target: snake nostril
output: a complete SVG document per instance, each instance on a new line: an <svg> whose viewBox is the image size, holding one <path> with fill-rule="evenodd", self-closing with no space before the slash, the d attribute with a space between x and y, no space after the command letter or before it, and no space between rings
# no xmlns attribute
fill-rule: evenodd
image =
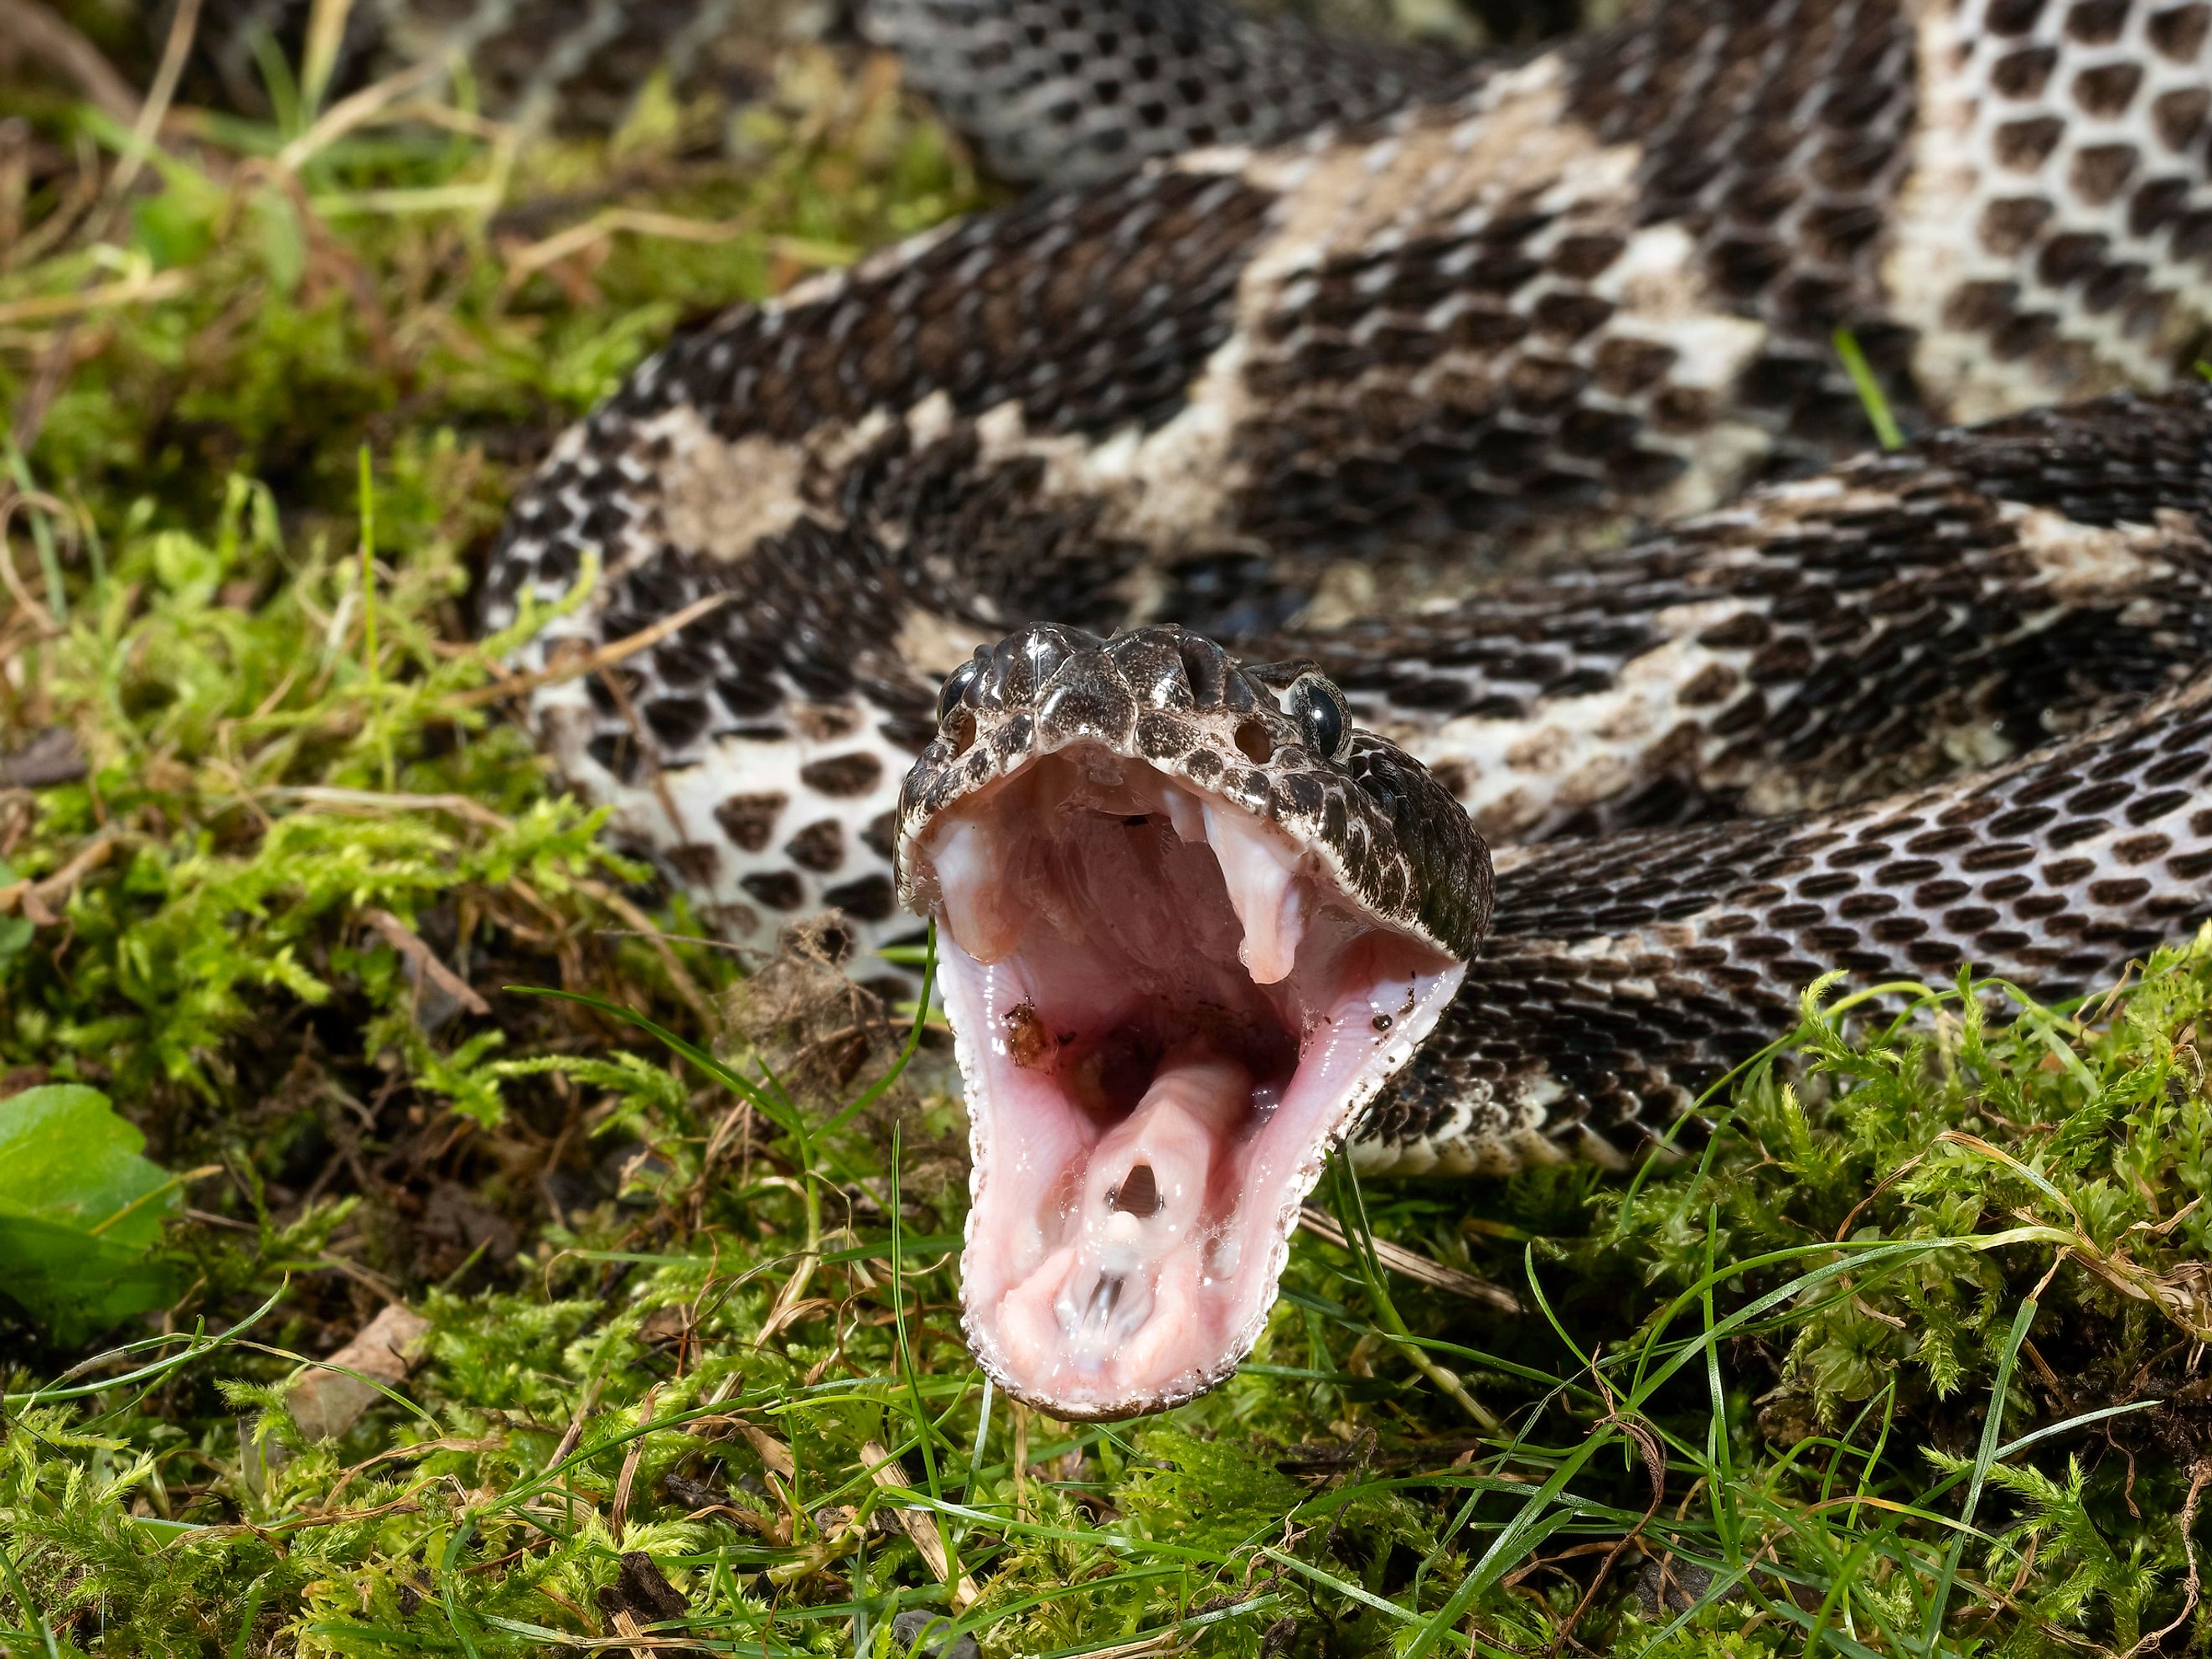
<svg viewBox="0 0 2212 1659"><path fill-rule="evenodd" d="M1274 749L1273 740L1262 722L1254 718L1248 718L1238 724L1233 738L1238 750L1255 763L1264 764L1272 758Z"/></svg>

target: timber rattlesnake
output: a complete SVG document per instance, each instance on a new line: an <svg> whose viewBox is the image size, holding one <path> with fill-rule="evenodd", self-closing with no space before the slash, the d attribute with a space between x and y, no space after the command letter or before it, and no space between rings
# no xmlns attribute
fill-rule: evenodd
<svg viewBox="0 0 2212 1659"><path fill-rule="evenodd" d="M1793 1021L1799 986L1821 971L1942 981L1966 962L2050 996L2084 989L2212 913L2212 680L2200 677L2212 616L2212 403L2177 383L2212 316L2212 5L2147 0L1725 0L1664 6L1554 51L1453 68L1377 56L1328 94L1356 118L1263 149L1218 145L1028 198L684 333L563 440L514 508L486 585L491 627L599 572L591 595L525 650L532 668L687 617L612 668L541 687L529 717L565 775L747 944L822 906L842 908L871 945L912 936L901 896L937 915L976 1129L968 1329L1000 1382L1063 1414L1113 1415L1186 1397L1223 1376L1257 1335L1300 1199L1334 1134L1368 1170L1498 1170L1571 1152L1629 1158L1728 1066ZM941 29L926 66L986 127L1015 102L1053 115L1062 172L1194 130L1163 103L1255 113L1196 65L1152 52L1190 0L887 0ZM1931 435L1873 458L1838 329L1906 423Z"/></svg>

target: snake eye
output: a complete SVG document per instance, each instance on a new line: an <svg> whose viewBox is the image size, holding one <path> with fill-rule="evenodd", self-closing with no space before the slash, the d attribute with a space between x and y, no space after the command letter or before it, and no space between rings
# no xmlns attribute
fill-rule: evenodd
<svg viewBox="0 0 2212 1659"><path fill-rule="evenodd" d="M1285 697L1287 710L1297 722L1304 742L1313 752L1330 761L1341 760L1348 749L1351 729L1350 715L1336 687L1318 674L1306 674L1294 683Z"/></svg>
<svg viewBox="0 0 2212 1659"><path fill-rule="evenodd" d="M976 679L981 665L980 659L971 659L953 672L943 683L937 702L937 718L940 726L960 703L967 690Z"/></svg>

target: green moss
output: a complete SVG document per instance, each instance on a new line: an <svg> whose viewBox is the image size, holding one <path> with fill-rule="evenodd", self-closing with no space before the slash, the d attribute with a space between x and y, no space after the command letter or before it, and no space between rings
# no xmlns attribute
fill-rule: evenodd
<svg viewBox="0 0 2212 1659"><path fill-rule="evenodd" d="M1509 1419L1504 1434L1480 1436L1395 1352L1346 1253L1303 1239L1256 1364L1218 1395L1148 1424L1066 1429L987 1401L952 1318L955 1214L922 1207L827 1230L843 1194L889 1192L884 1147L867 1135L768 1133L750 1176L707 1156L720 1108L641 1059L579 1065L646 1141L624 1200L548 1231L528 1288L426 1298L434 1335L407 1407L378 1407L335 1446L304 1443L285 1412L283 1356L167 1339L148 1352L184 1353L157 1397L122 1387L67 1406L11 1396L4 1513L30 1601L112 1651L164 1651L243 1629L256 1572L255 1632L305 1652L536 1651L556 1632L587 1637L623 1548L652 1553L716 1650L840 1651L857 1616L881 1635L897 1608L945 1607L936 1576L890 1507L934 1511L953 1562L984 1587L963 1619L997 1653L1091 1650L1181 1628L1200 1651L1256 1653L1271 1629L1294 1651L1419 1652L1549 1643L1610 1558L1579 1637L1677 1652L1799 1652L1814 1625L1879 1652L1935 1636L1936 1652L2121 1648L2184 1614L2181 1513L2207 1437L2189 1357L2203 1324L2195 1186L2208 1116L2192 1038L2212 1000L2212 953L2172 951L2094 1029L2039 1009L1992 1030L1947 993L1908 1025L1845 1035L1819 1009L1788 1054L1793 1085L1765 1069L1739 1090L1734 1122L1693 1166L1597 1194L1574 1236L1454 1249L1437 1230L1462 1206L1456 1196L1401 1193L1383 1210L1402 1237L1539 1292L1572 1279L1604 1288L1612 1311L1565 1325L1469 1314L1399 1286L1410 1327ZM1694 1606L1642 1612L1626 1589L1664 1553ZM258 1418L177 1410L213 1378L261 1379L216 1396ZM1528 1182L1468 1195L1492 1222L1543 1194ZM896 1452L905 1474L896 1496L866 1473L872 1444ZM2013 1122L2002 1157L1974 1137Z"/></svg>

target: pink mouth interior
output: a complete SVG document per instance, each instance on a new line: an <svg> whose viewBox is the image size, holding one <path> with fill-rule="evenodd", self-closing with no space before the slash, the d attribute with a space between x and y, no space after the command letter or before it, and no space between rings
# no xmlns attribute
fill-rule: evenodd
<svg viewBox="0 0 2212 1659"><path fill-rule="evenodd" d="M1442 953L1364 915L1314 859L1265 822L1142 766L1086 750L1054 756L939 821L923 849L938 888L943 990L967 1081L975 1172L964 1271L969 1333L978 1355L1008 1390L1066 1417L1110 1417L1174 1403L1213 1384L1250 1349L1266 1320L1299 1205L1319 1175L1328 1144L1429 1031L1463 972Z"/></svg>

